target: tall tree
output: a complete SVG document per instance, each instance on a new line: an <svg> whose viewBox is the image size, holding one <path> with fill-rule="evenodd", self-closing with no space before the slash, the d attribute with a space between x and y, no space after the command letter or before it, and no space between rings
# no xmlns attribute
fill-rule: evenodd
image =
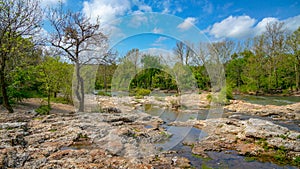
<svg viewBox="0 0 300 169"><path fill-rule="evenodd" d="M269 89L273 87L278 88L279 86L278 63L283 59L282 56L286 49L286 32L284 28L284 23L282 22L275 22L271 23L267 23L266 30L264 34L265 41L264 46L265 52L268 59L269 77ZM275 81L274 83L273 78Z"/></svg>
<svg viewBox="0 0 300 169"><path fill-rule="evenodd" d="M72 80L68 80L73 77L70 71L71 67L66 63L64 63L60 61L60 57L57 57L45 56L43 62L36 68L38 68L39 76L38 80L42 83L42 87L45 91L46 89L48 106L50 109L50 99L52 94L56 92L58 92L68 85L70 86L70 84L67 84Z"/></svg>
<svg viewBox="0 0 300 169"><path fill-rule="evenodd" d="M180 61L183 65L188 65L189 61L192 56L193 53L190 47L185 43L181 42L177 42L176 45L175 49L174 47L174 52L176 56Z"/></svg>
<svg viewBox="0 0 300 169"><path fill-rule="evenodd" d="M51 44L56 47L62 50L70 60L74 63L75 67L75 75L76 79L75 86L75 96L79 104L78 111L83 112L84 110L84 79L80 73L81 67L87 64L91 64L102 59L105 55L107 47L108 42L108 38L102 31L100 27L100 22L98 18L93 23L90 18L85 16L83 13L79 12L65 11L61 9L51 9L48 18L50 22L54 29L51 35Z"/></svg>
<svg viewBox="0 0 300 169"><path fill-rule="evenodd" d="M3 105L8 111L12 113L13 109L9 103L9 97L7 91L8 84L7 79L8 74L16 65L12 64L17 60L21 60L22 50L29 47L27 44L28 41L24 39L25 36L28 37L36 33L37 33L42 17L41 11L39 7L39 1L31 0L1 0L0 3L0 66L0 77L1 91L3 98ZM9 64L13 65L12 67L8 67Z"/></svg>
<svg viewBox="0 0 300 169"><path fill-rule="evenodd" d="M294 57L295 63L294 61L295 73L295 79L296 89L299 90L300 90L300 26L298 29L291 34L288 38L288 45L290 48L292 53L291 53Z"/></svg>

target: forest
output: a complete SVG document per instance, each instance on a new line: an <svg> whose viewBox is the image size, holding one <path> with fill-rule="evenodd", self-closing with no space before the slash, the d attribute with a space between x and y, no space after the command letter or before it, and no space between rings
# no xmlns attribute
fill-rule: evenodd
<svg viewBox="0 0 300 169"><path fill-rule="evenodd" d="M153 90L163 90L179 92L176 79L164 70L168 69L160 60L158 56L144 54L137 49L129 49L127 54L121 58L116 56L117 52L107 51L109 37L103 33L99 20L92 22L80 12L64 11L57 8L49 9L47 18L54 31L47 37L43 39L40 32L42 24L42 10L37 2L28 0L15 3L8 1L1 1L0 28L0 101L9 112L14 112L11 105L25 98L39 97L44 98L50 108L50 101L57 101L71 104L73 94L79 100L83 100L84 94L83 80L80 74L80 70L83 65L99 65L95 85L95 90L100 90L99 94L106 94L110 91L112 79L115 71L120 64L130 60L127 65L135 76L130 83L130 89L145 89L146 93ZM226 39L217 42L193 44L186 42L177 42L173 50L174 55L178 60L178 65L190 70L196 80L198 89L209 91L211 87L210 79L206 66L210 64L209 56L218 54L219 62L224 66L227 89L236 93L265 94L291 94L300 89L300 27L294 32L290 32L285 29L284 22L273 22L266 25L266 31L256 37L241 41ZM133 64L138 57L141 61L140 68ZM75 83L76 91L72 93L72 83Z"/></svg>

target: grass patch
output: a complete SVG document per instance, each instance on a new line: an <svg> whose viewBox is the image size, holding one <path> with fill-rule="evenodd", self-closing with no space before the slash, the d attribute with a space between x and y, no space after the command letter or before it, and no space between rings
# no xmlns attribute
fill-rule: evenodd
<svg viewBox="0 0 300 169"><path fill-rule="evenodd" d="M255 157L248 156L243 159L247 162L252 162L256 160L256 157Z"/></svg>
<svg viewBox="0 0 300 169"><path fill-rule="evenodd" d="M97 95L104 96L110 96L111 98L111 94L103 91L98 91Z"/></svg>
<svg viewBox="0 0 300 169"><path fill-rule="evenodd" d="M136 96L133 98L138 99L143 99L145 97L143 96Z"/></svg>
<svg viewBox="0 0 300 169"><path fill-rule="evenodd" d="M279 137L285 140L287 137L286 135L281 134Z"/></svg>
<svg viewBox="0 0 300 169"><path fill-rule="evenodd" d="M48 131L52 132L56 132L58 130L56 129L51 129Z"/></svg>
<svg viewBox="0 0 300 169"><path fill-rule="evenodd" d="M201 169L214 169L210 167L209 168L206 164L202 164Z"/></svg>
<svg viewBox="0 0 300 169"><path fill-rule="evenodd" d="M47 105L42 105L38 108L34 110L40 115L48 115L51 109L52 108Z"/></svg>
<svg viewBox="0 0 300 169"><path fill-rule="evenodd" d="M172 135L164 131L161 131L160 134L167 138L170 138Z"/></svg>
<svg viewBox="0 0 300 169"><path fill-rule="evenodd" d="M136 88L130 91L130 95L139 96L148 96L151 92L151 90L147 89L140 88Z"/></svg>

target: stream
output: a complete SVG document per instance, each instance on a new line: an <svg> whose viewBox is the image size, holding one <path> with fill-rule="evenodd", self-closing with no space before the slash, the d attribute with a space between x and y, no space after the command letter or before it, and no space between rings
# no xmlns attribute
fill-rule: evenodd
<svg viewBox="0 0 300 169"><path fill-rule="evenodd" d="M264 96L246 95L234 95L234 98L238 100L243 100L253 104L268 105L278 105L278 106L291 104L295 103L300 102L300 97L298 96Z"/></svg>
<svg viewBox="0 0 300 169"><path fill-rule="evenodd" d="M237 152L233 151L216 152L212 151L207 153L210 159L205 159L198 156L192 154L191 147L183 144L185 142L197 142L207 135L206 133L194 127L189 127L169 126L168 123L175 121L186 121L189 119L206 119L208 112L207 110L202 110L197 113L181 113L179 112L161 108L157 106L151 105L144 105L145 112L151 115L160 117L165 123L161 125L167 130L167 132L173 134L167 141L158 143L155 145L163 150L173 150L177 152L176 154L169 154L169 156L177 156L184 157L190 160L192 166L198 168L206 166L212 168L228 168L232 169L245 168L251 168L270 169L268 168L277 169L295 169L298 167L288 166L282 166L268 162L262 162L255 160L251 160L247 159L247 157L239 155Z"/></svg>

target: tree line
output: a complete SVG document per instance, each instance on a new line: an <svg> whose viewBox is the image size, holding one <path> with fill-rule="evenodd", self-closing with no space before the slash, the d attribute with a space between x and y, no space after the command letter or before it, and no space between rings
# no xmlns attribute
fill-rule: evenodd
<svg viewBox="0 0 300 169"><path fill-rule="evenodd" d="M283 23L279 22L275 22L266 24L266 30L261 35L242 41L223 40L218 42L208 43L201 43L197 45L184 42L177 42L173 50L176 61L181 65L189 68L197 82L197 87L202 90L210 90L211 86L211 78L207 70L211 67L214 70L214 61L223 65L225 73L226 85L229 88L238 93L272 94L283 93L287 94L293 91L299 91L300 83L300 27L293 32L286 31ZM131 49L120 62L127 65L122 72L126 70L135 75L130 84L130 88L158 89L169 90L176 90L178 82L172 74L166 72L168 66L159 60L160 56L153 56L141 53L138 49ZM217 61L211 59L211 55L216 55ZM126 73L121 76L126 78ZM114 68L117 68L114 63Z"/></svg>
<svg viewBox="0 0 300 169"><path fill-rule="evenodd" d="M179 88L193 89L189 86L195 85L202 90L210 90L212 86L211 78L208 69L214 69L214 65L218 63L223 65L227 88L231 88L237 92L248 93L252 92L259 93L273 93L300 90L300 28L293 32L286 31L284 23L276 22L267 24L266 31L260 35L250 39L242 41L223 40L218 42L193 44L186 42L177 42L173 52L176 59L172 69L156 56L141 53L138 49L132 49L122 58L117 59L115 54L108 50L108 36L103 33L98 18L94 21L79 12L68 11L59 6L45 10L40 7L39 1L31 0L0 0L0 93L0 101L9 112L13 112L12 103L28 97L41 96L46 97L48 106L52 97L57 97L58 92L66 100L72 101L72 95L79 104L78 111L84 111L84 103L85 85L82 70L85 65L99 65L95 85L96 89L104 89L108 91L112 86L111 82L118 68L123 68L118 73L123 77L127 76L126 72L134 75L129 84L130 89L140 88L152 90L156 89L167 90L175 90L180 93ZM46 38L42 38L41 34L42 24L45 17L51 26L51 30ZM62 62L63 58L68 58L68 62ZM193 77L197 83L194 85Z"/></svg>

